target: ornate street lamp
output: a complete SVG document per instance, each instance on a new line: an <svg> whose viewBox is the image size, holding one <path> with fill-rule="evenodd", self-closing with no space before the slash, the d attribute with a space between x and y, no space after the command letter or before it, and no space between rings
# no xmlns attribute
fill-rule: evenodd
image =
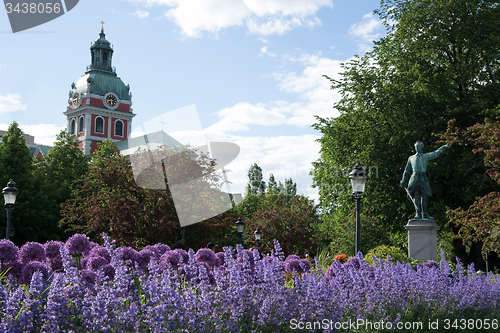
<svg viewBox="0 0 500 333"><path fill-rule="evenodd" d="M236 223L236 230L239 236L239 243L242 244L242 236L244 229L244 223L241 218L242 217L239 217Z"/></svg>
<svg viewBox="0 0 500 333"><path fill-rule="evenodd" d="M2 192L4 196L4 205L7 212L7 218L6 237L7 241L11 236L14 236L15 229L12 226L12 229L10 225L11 217L11 212L14 207L18 190L14 186L13 180L9 180L8 184L7 182L7 187L3 188Z"/></svg>
<svg viewBox="0 0 500 333"><path fill-rule="evenodd" d="M367 180L366 172L358 161L354 170L350 173L349 178L351 180L351 184L353 193L352 195L356 202L356 256L360 249L360 202L365 190L366 178Z"/></svg>
<svg viewBox="0 0 500 333"><path fill-rule="evenodd" d="M258 227L254 233L254 235L256 242L256 247L258 251L259 248L259 241L261 240L262 234L262 233Z"/></svg>

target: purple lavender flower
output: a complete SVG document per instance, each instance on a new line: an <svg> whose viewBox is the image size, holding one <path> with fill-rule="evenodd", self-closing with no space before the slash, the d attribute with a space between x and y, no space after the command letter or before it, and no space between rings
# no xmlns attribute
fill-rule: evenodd
<svg viewBox="0 0 500 333"><path fill-rule="evenodd" d="M19 282L20 284L24 284L28 285L31 281L32 276L34 272L39 271L43 274L43 277L45 281L49 276L49 270L47 266L43 263L38 261L30 261L29 263L25 264L21 271Z"/></svg>
<svg viewBox="0 0 500 333"><path fill-rule="evenodd" d="M97 282L98 276L94 271L93 271L85 269L81 270L81 275L82 281L83 281L89 284L93 285Z"/></svg>
<svg viewBox="0 0 500 333"><path fill-rule="evenodd" d="M361 266L361 263L358 257L351 257L350 259L349 257L347 264L348 264L352 267L357 270L359 270Z"/></svg>
<svg viewBox="0 0 500 333"><path fill-rule="evenodd" d="M138 252L132 248L130 247L122 247L118 249L117 253L117 257L126 262L127 261L136 262L138 259Z"/></svg>
<svg viewBox="0 0 500 333"><path fill-rule="evenodd" d="M44 244L44 245L46 256L48 259L52 259L61 258L60 252L60 248L65 245L64 244L64 243L60 241L49 241Z"/></svg>
<svg viewBox="0 0 500 333"><path fill-rule="evenodd" d="M237 255L237 260L240 264L241 263L245 260L248 260L250 264L250 269L253 270L254 270L255 266L255 262L253 252L249 250L241 250Z"/></svg>
<svg viewBox="0 0 500 333"><path fill-rule="evenodd" d="M109 264L111 261L111 256L107 248L98 245L98 246L93 247L89 252L88 255L88 257L92 257L99 256L105 258Z"/></svg>
<svg viewBox="0 0 500 333"><path fill-rule="evenodd" d="M87 236L82 234L76 234L72 236L66 241L65 245L68 250L70 254L77 253L85 255L91 250L91 247L90 242Z"/></svg>
<svg viewBox="0 0 500 333"><path fill-rule="evenodd" d="M93 256L87 258L86 269L89 270L96 270L101 267L108 264L109 262L104 258L100 256Z"/></svg>
<svg viewBox="0 0 500 333"><path fill-rule="evenodd" d="M21 262L25 263L25 264L31 261L38 261L43 262L46 258L45 251L44 247L40 244L36 242L26 242L20 249L19 254Z"/></svg>
<svg viewBox="0 0 500 333"><path fill-rule="evenodd" d="M300 259L301 266L303 270L303 272L307 272L309 271L311 267L311 263L306 259Z"/></svg>
<svg viewBox="0 0 500 333"><path fill-rule="evenodd" d="M17 260L19 257L19 249L15 246L13 242L9 240L2 239L1 241L0 239L0 262L1 264L5 264L5 263Z"/></svg>
<svg viewBox="0 0 500 333"><path fill-rule="evenodd" d="M223 252L219 252L215 254L216 258L216 267L219 267L224 266L225 262L225 253Z"/></svg>
<svg viewBox="0 0 500 333"><path fill-rule="evenodd" d="M181 263L183 259L180 253L176 251L167 251L161 256L160 261L160 268L164 269L170 267L171 267L176 270L177 270L179 263Z"/></svg>
<svg viewBox="0 0 500 333"><path fill-rule="evenodd" d="M204 263L208 265L210 268L214 267L216 262L216 258L214 252L211 250L207 248L202 248L197 251L196 256L196 262L200 263Z"/></svg>

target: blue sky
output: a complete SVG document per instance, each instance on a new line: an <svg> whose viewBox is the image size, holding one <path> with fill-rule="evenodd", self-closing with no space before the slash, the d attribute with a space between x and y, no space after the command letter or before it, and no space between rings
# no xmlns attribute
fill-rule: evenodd
<svg viewBox="0 0 500 333"><path fill-rule="evenodd" d="M75 8L61 17L37 27L16 34L12 33L6 12L0 13L0 129L6 129L15 119L26 133L35 136L35 142L52 145L58 132L66 126L66 110L71 83L76 82L90 62L90 45L97 38L103 21L106 38L114 47L113 63L120 78L131 87L135 127L163 113L194 104L208 140L233 142L241 147L240 155L228 166L232 192L244 192L249 165L256 163L262 168L266 183L271 172L280 181L291 177L298 185L298 193L317 199L317 190L311 188L311 163L319 158L319 133L310 127L315 121L314 115L334 118L333 104L340 96L330 89L329 81L321 76L339 77L340 63L348 61L354 54L362 54L372 47L372 42L385 34L383 26L371 13L379 6L380 0L333 1L329 0L81 0Z"/></svg>

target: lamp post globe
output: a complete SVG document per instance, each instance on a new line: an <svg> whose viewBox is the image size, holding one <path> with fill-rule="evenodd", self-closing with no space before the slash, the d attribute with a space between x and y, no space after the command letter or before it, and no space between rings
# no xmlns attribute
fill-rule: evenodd
<svg viewBox="0 0 500 333"><path fill-rule="evenodd" d="M7 184L7 187L3 188L2 192L4 196L4 205L7 212L7 218L6 237L7 241L11 236L15 235L14 234L15 229L14 228L10 226L12 209L14 208L16 199L18 192L17 188L14 187L14 183L11 178Z"/></svg>
<svg viewBox="0 0 500 333"><path fill-rule="evenodd" d="M239 217L236 223L236 230L239 236L239 243L242 244L242 236L244 229L244 223L241 217Z"/></svg>
<svg viewBox="0 0 500 333"><path fill-rule="evenodd" d="M358 161L353 170L349 175L349 179L351 180L352 191L352 195L356 202L356 256L360 249L360 205L361 199L365 191L366 180L367 178L366 172Z"/></svg>
<svg viewBox="0 0 500 333"><path fill-rule="evenodd" d="M256 242L256 248L259 249L259 241L261 240L262 234L262 233L258 227L254 233L254 235Z"/></svg>

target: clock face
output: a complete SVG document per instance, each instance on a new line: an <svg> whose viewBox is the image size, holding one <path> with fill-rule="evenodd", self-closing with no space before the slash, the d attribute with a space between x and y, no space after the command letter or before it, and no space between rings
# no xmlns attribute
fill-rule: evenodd
<svg viewBox="0 0 500 333"><path fill-rule="evenodd" d="M113 95L109 94L106 98L106 104L111 107L112 107L116 106L117 102L117 98Z"/></svg>
<svg viewBox="0 0 500 333"><path fill-rule="evenodd" d="M78 94L80 93L76 93L73 95L73 99L72 102L75 107L78 107L80 103L81 99L80 95Z"/></svg>

